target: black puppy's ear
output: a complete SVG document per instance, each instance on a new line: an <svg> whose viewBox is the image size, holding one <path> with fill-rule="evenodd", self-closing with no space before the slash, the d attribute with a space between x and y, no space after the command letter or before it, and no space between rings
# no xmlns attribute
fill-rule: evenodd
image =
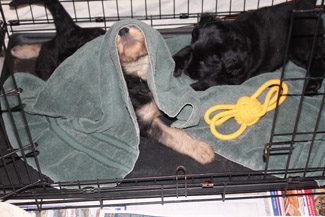
<svg viewBox="0 0 325 217"><path fill-rule="evenodd" d="M174 55L173 54L173 58L175 62L174 76L177 77L181 75L189 60L192 52L191 46L187 46L183 48Z"/></svg>
<svg viewBox="0 0 325 217"><path fill-rule="evenodd" d="M203 24L210 23L218 21L219 21L221 20L214 15L207 13L203 13L200 18L199 24Z"/></svg>

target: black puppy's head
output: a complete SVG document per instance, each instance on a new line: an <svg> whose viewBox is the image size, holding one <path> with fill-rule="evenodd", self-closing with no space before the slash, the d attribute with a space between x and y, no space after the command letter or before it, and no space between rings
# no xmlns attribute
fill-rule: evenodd
<svg viewBox="0 0 325 217"><path fill-rule="evenodd" d="M210 79L215 85L220 84L238 84L242 78L242 72L245 68L246 60L248 51L246 38L242 36L239 30L229 22L220 20L209 14L203 14L199 22L194 28L192 32L192 39L187 60L184 66L184 73L194 79L200 80L205 79Z"/></svg>

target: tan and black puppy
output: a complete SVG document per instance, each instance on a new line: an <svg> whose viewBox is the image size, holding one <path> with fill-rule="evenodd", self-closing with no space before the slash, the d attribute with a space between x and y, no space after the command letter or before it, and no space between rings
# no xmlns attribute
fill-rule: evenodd
<svg viewBox="0 0 325 217"><path fill-rule="evenodd" d="M150 62L143 33L136 26L127 26L120 30L116 38L116 44L121 64L134 110L135 110L139 125L141 135L147 137L154 139L178 152L189 156L202 164L213 162L215 155L214 151L210 145L202 141L194 139L183 130L169 127L160 119L161 113L155 102L152 94L147 84L147 74Z"/></svg>

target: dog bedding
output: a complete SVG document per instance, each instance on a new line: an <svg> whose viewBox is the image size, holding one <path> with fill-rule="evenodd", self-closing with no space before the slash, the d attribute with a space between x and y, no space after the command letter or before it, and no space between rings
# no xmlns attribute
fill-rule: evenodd
<svg viewBox="0 0 325 217"><path fill-rule="evenodd" d="M30 74L20 73L15 74L18 85L24 90L21 95L34 141L38 144L37 149L39 153L38 159L43 173L55 181L121 178L125 177L133 168L139 154L139 130L132 106L128 94L115 47L115 36L121 28L127 25L136 25L144 32L151 63L148 75L148 84L160 109L169 116L178 119L173 123L174 127L185 128L192 136L206 141L213 146L215 151L226 158L254 170L264 169L265 165L263 158L264 145L269 141L274 111L269 112L258 123L248 128L238 139L227 141L222 141L213 137L203 119L204 112L211 106L218 104L235 104L238 98L245 95L249 96L261 85L266 81L280 76L280 71L264 74L253 78L238 86L221 86L213 87L201 92L196 92L188 86L193 81L184 75L178 78L173 77L174 63L172 59L172 55L190 42L190 37L177 37L164 40L158 32L142 22L134 20L124 20L115 24L106 34L88 43L60 65L49 80L45 82ZM300 97L289 96L280 107L279 114L276 124L276 133L292 133L294 126ZM318 111L322 96L304 97L304 103L299 122L297 132L308 132L314 128L316 122L315 117ZM290 163L290 168L300 168L305 166L308 154L307 150L311 144L307 142L296 142L294 146ZM323 154L325 152L324 137L316 134L316 139L309 163L309 167L324 167ZM269 169L284 169L289 155L275 155L270 158ZM286 68L286 77L304 77L304 70L290 63ZM23 144L28 143L24 125L19 114L14 115ZM300 94L302 90L302 81L296 81L287 82L290 94ZM8 116L3 115L8 135L13 146L18 147ZM230 121L219 130L231 133L239 127L235 122ZM325 115L323 111L318 130L325 130ZM10 79L4 84L5 89L12 89L12 83ZM283 136L275 138L279 141L290 140L290 136ZM307 140L305 136L298 136L294 140ZM35 162L30 159L29 164L35 167ZM16 101L12 100L10 104L15 105ZM324 91L324 84L321 91Z"/></svg>

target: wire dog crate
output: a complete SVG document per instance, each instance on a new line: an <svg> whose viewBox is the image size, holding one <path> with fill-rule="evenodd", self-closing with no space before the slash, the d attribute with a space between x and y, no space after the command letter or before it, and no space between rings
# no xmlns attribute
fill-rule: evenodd
<svg viewBox="0 0 325 217"><path fill-rule="evenodd" d="M293 132L277 132L277 108L275 111L269 143L263 144L265 148L261 156L266 162L264 170L253 170L242 167L221 157L219 163L223 165L223 169L215 167L188 171L188 167L180 164L174 168L173 173L156 176L128 176L124 179L98 179L91 177L87 180L53 181L42 173L42 166L38 161L38 144L33 141L32 137L24 111L24 104L19 97L22 89L18 86L11 90L5 90L2 85L7 78L13 79L15 85L14 73L22 69L32 71L34 64L33 60L16 62L9 52L14 45L29 42L42 42L48 40L52 37L55 30L52 17L44 7L31 5L17 9L9 9L9 1L3 0L0 5L2 18L1 29L1 39L5 60L1 78L1 114L7 114L11 120L20 148L13 148L7 136L4 120L0 119L0 199L5 200L16 200L17 205L35 205L35 209L56 208L55 204L69 203L66 207L105 206L128 204L169 203L183 201L193 201L198 200L193 196L210 195L206 200L221 200L260 197L245 194L250 193L280 190L286 192L292 189L319 188L318 182L325 181L325 159L320 167L314 167L310 165L314 143L320 141L325 147L325 141L320 139L320 135L325 135L325 130L318 127L323 120L325 94L324 89L318 93L319 102L316 114L310 114L315 120L315 125L311 126L308 131L301 132L298 127L301 116L305 98L310 97L299 93L288 94L288 97L299 97L299 106L296 110ZM77 24L84 27L101 27L108 30L114 22L128 18L138 19L158 29L166 38L186 34L190 34L193 24L197 22L202 12L209 12L226 19L230 19L237 14L245 11L279 3L275 1L244 1L219 0L211 2L203 0L193 5L188 1L148 1L144 0L140 6L133 1L111 0L63 0L61 1ZM292 150L300 143L307 147L305 166L300 168L290 168ZM312 11L295 11L292 15L292 20L312 17L317 24L322 22L324 0L318 8ZM29 143L24 145L20 141L20 136L16 128L14 116L15 112L19 112L25 124ZM268 166L273 156L283 155L286 159L286 165L284 169L270 169ZM306 83L311 77L297 78L284 78L285 67L282 68L282 81L296 80ZM309 37L314 37L311 53L316 49L315 41L319 34L316 27ZM10 107L8 101L11 97L15 97L19 103L14 107ZM27 164L27 159L33 159L37 167L33 169ZM309 63L309 69L312 62L312 54ZM140 199L131 202L126 199ZM290 139L282 140L287 135ZM288 48L285 53L288 59ZM151 200L141 200L149 197ZM82 202L89 202L81 206ZM287 44L290 45L290 37ZM325 157L325 153L320 154Z"/></svg>

